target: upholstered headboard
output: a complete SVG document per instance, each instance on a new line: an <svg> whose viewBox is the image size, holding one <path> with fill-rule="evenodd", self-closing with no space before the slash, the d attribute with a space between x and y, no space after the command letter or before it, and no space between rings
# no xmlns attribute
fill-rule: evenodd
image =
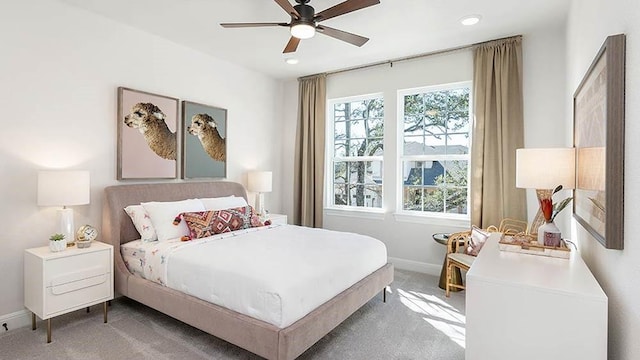
<svg viewBox="0 0 640 360"><path fill-rule="evenodd" d="M101 241L114 245L114 264L115 290L127 296L126 282L129 272L125 265L120 252L120 244L134 240L140 237L131 220L124 210L125 206L151 201L173 201L194 198L204 198L228 196L233 195L247 198L247 193L242 184L225 181L216 181L212 182L190 182L118 185L105 188L105 196L103 204L103 216Z"/></svg>

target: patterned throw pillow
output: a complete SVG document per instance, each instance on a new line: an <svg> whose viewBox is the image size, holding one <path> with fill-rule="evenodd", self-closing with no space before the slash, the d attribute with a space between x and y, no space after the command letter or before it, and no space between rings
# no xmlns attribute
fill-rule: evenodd
<svg viewBox="0 0 640 360"><path fill-rule="evenodd" d="M145 242L149 242L158 240L158 237L153 225L149 216L145 210L142 205L131 205L124 208L125 212L128 214L141 237L141 240Z"/></svg>
<svg viewBox="0 0 640 360"><path fill-rule="evenodd" d="M212 211L190 212L181 213L181 218L185 221L189 230L189 235L190 239L196 239L211 236L217 234L248 228L252 225L253 210L251 206Z"/></svg>
<svg viewBox="0 0 640 360"><path fill-rule="evenodd" d="M259 227L271 225L271 220L261 221L260 217L256 214L255 215L255 211L252 207L253 214L251 218L251 227Z"/></svg>
<svg viewBox="0 0 640 360"><path fill-rule="evenodd" d="M472 227L471 236L468 247L465 252L468 255L477 256L490 234L490 233L484 230L473 225Z"/></svg>

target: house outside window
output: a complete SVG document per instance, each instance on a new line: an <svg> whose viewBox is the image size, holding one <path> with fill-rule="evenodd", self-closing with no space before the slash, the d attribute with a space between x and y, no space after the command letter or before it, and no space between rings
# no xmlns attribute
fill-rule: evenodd
<svg viewBox="0 0 640 360"><path fill-rule="evenodd" d="M382 94L371 95L330 100L328 106L328 157L330 161L327 174L327 206L333 208L343 208L378 209L382 208L383 163L384 117L384 104Z"/></svg>
<svg viewBox="0 0 640 360"><path fill-rule="evenodd" d="M464 82L403 90L398 91L399 127L399 176L398 213L426 215L465 219L469 219L469 175L471 120L470 113L470 96L471 82Z"/></svg>

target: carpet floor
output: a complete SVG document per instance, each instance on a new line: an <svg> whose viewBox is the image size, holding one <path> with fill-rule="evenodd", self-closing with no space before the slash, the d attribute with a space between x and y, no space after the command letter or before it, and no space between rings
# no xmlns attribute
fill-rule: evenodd
<svg viewBox="0 0 640 360"><path fill-rule="evenodd" d="M89 314L82 310L57 317L52 320L52 343L46 344L46 322L38 321L38 329L33 332L29 326L13 330L0 335L0 359L57 359L86 360L151 359L155 360L174 359L262 359L253 354L147 307L127 298L117 298L109 309L109 321L105 325L102 320L102 305L93 306ZM464 360L464 339L465 329L464 292L453 293L449 299L444 296L444 291L437 286L438 277L396 269L394 281L387 296L387 302L383 304L381 295L377 296L301 355L298 359L376 360L444 359Z"/></svg>

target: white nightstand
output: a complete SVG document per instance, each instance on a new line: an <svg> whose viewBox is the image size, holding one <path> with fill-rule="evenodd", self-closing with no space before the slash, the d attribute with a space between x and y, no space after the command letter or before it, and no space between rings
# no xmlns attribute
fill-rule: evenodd
<svg viewBox="0 0 640 360"><path fill-rule="evenodd" d="M36 315L47 322L47 343L51 342L51 318L103 302L104 322L107 323L107 301L112 300L114 296L113 283L113 246L95 241L89 247L80 249L72 247L60 252L51 252L48 246L24 250L24 277L25 305L32 313L32 330L36 329Z"/></svg>
<svg viewBox="0 0 640 360"><path fill-rule="evenodd" d="M287 215L281 214L269 214L268 217L272 224L277 224L286 225L287 223Z"/></svg>

